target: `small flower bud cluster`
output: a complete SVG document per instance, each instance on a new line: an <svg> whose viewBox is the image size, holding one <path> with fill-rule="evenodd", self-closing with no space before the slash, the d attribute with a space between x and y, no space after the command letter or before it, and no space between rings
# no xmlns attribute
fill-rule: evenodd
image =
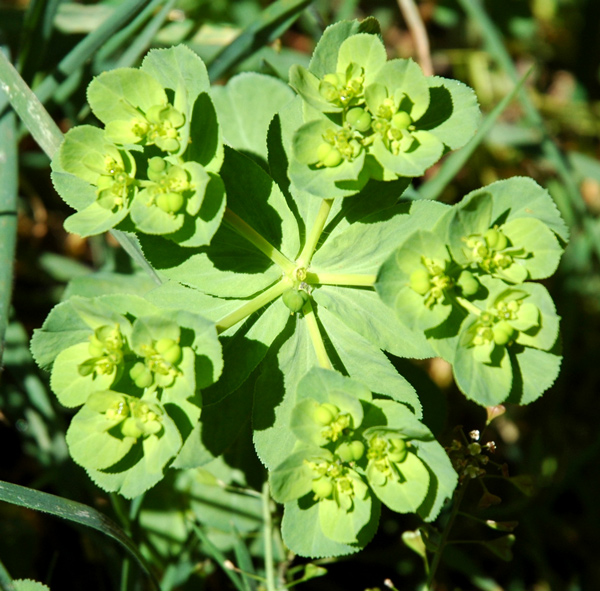
<svg viewBox="0 0 600 591"><path fill-rule="evenodd" d="M473 438L471 433L471 441L468 441L463 435L461 440L455 439L447 450L453 465L459 476L459 481L463 481L483 477L486 473L486 467L490 463L489 453L493 454L497 448L493 440L483 444Z"/></svg>

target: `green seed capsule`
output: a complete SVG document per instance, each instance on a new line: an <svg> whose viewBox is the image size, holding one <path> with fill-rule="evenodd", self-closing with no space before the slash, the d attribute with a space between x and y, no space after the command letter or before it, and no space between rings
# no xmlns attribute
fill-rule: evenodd
<svg viewBox="0 0 600 591"><path fill-rule="evenodd" d="M503 233L498 230L494 228L490 228L484 235L485 240L489 248L497 251L502 250L507 246L508 242L506 237Z"/></svg>
<svg viewBox="0 0 600 591"><path fill-rule="evenodd" d="M180 193L168 192L170 193L165 193L158 196L156 203L159 208L167 213L176 213L183 207L184 201L184 197Z"/></svg>
<svg viewBox="0 0 600 591"><path fill-rule="evenodd" d="M416 292L420 295L425 295L431 288L431 277L427 270L423 268L419 268L412 272L410 278L410 287Z"/></svg>
<svg viewBox="0 0 600 591"><path fill-rule="evenodd" d="M140 428L136 419L132 417L127 417L121 424L121 431L123 435L127 437L131 437L137 439L143 434L143 430Z"/></svg>
<svg viewBox="0 0 600 591"><path fill-rule="evenodd" d="M346 462L357 461L364 455L365 447L364 443L359 440L353 440L355 441L341 443L337 448L335 453L337 454L342 461Z"/></svg>
<svg viewBox="0 0 600 591"><path fill-rule="evenodd" d="M457 284L461 290L462 294L467 297L474 295L479 289L480 284L473 274L470 271L464 270L460 273Z"/></svg>
<svg viewBox="0 0 600 591"><path fill-rule="evenodd" d="M129 374L131 378L135 384L138 388L144 389L151 386L153 382L153 378L152 373L146 365L142 362L137 362L130 370Z"/></svg>
<svg viewBox="0 0 600 591"><path fill-rule="evenodd" d="M331 149L325 158L321 160L322 164L326 167L331 168L338 166L342 161L343 158L341 152L337 148L333 147Z"/></svg>
<svg viewBox="0 0 600 591"><path fill-rule="evenodd" d="M506 321L500 321L493 326L492 329L494 342L498 345L502 346L507 345L514 335L515 331L513 327Z"/></svg>
<svg viewBox="0 0 600 591"><path fill-rule="evenodd" d="M292 288L284 293L282 297L282 301L291 312L294 313L300 312L305 304L309 299L309 294L305 291Z"/></svg>
<svg viewBox="0 0 600 591"><path fill-rule="evenodd" d="M358 106L349 110L346 117L346 121L355 129L360 132L365 132L370 129L372 120L371 116L368 112Z"/></svg>
<svg viewBox="0 0 600 591"><path fill-rule="evenodd" d="M314 421L320 425L325 426L329 425L333 420L336 415L322 405L314 409L313 417Z"/></svg>
<svg viewBox="0 0 600 591"><path fill-rule="evenodd" d="M389 460L395 463L399 463L403 462L406 458L408 454L408 447L405 440L398 438L394 438L389 441L390 447L387 455Z"/></svg>
<svg viewBox="0 0 600 591"><path fill-rule="evenodd" d="M167 338L156 340L155 347L156 350L167 363L176 364L180 361L182 352L180 347L174 340Z"/></svg>
<svg viewBox="0 0 600 591"><path fill-rule="evenodd" d="M326 477L322 477L312 482L312 489L315 494L315 496L321 499L327 498L331 496L334 488L333 484L330 479Z"/></svg>
<svg viewBox="0 0 600 591"><path fill-rule="evenodd" d="M398 111L397 113L393 115L392 120L392 126L400 130L405 130L411 125L412 121L410 117L406 112L402 111Z"/></svg>

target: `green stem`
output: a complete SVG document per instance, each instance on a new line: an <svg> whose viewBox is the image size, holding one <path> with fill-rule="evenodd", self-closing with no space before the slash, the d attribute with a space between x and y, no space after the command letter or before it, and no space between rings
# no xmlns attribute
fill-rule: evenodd
<svg viewBox="0 0 600 591"><path fill-rule="evenodd" d="M284 273L291 273L297 266L291 261L241 218L230 209L226 207L223 220L235 231L241 236L245 238L282 269Z"/></svg>
<svg viewBox="0 0 600 591"><path fill-rule="evenodd" d="M339 285L363 287L372 287L376 280L376 275L372 274L348 274L326 273L321 273L307 272L305 282L311 284L334 285Z"/></svg>
<svg viewBox="0 0 600 591"><path fill-rule="evenodd" d="M315 251L318 242L320 238L333 204L333 199L325 199L322 202L316 219L301 253L297 261L297 265L300 267L307 267Z"/></svg>
<svg viewBox="0 0 600 591"><path fill-rule="evenodd" d="M482 310L480 309L471 302L460 296L455 296L455 301L462 307L469 312L479 317L482 313Z"/></svg>
<svg viewBox="0 0 600 591"><path fill-rule="evenodd" d="M222 318L216 324L217 333L220 334L232 326L236 324L275 299L292 286L291 281L284 278L265 291Z"/></svg>
<svg viewBox="0 0 600 591"><path fill-rule="evenodd" d="M265 559L264 557L267 591L276 591L275 578L275 573L273 565L273 548L272 541L273 534L272 529L272 519L270 503L270 494L268 480L263 484L262 495L262 508L264 528L263 533Z"/></svg>
<svg viewBox="0 0 600 591"><path fill-rule="evenodd" d="M303 312L311 340L313 344L319 365L323 368L328 369L334 369L327 354L326 350L311 302L309 301L303 306Z"/></svg>
<svg viewBox="0 0 600 591"><path fill-rule="evenodd" d="M467 487L468 481L459 487L455 494L452 510L448 520L444 528L440 542L435 553L427 579L426 585L426 589L432 591L432 585L437 569L439 565L444 548L448 542L447 539L459 510L463 498Z"/></svg>

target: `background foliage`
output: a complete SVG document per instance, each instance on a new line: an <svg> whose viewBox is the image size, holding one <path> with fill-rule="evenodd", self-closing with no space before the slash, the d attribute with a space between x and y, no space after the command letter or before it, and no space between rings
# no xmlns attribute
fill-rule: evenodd
<svg viewBox="0 0 600 591"><path fill-rule="evenodd" d="M600 120L600 5L594 0L519 0L481 3L474 0L427 0L417 3L427 28L435 74L459 79L474 87L484 112L489 112L512 90L515 79L535 64L524 94L512 101L450 184L441 183L438 164L415 189L449 204L484 184L517 175L528 175L550 190L571 230L571 240L557 275L545 283L555 300L562 322L564 362L559 379L544 397L527 407L510 406L485 429L486 413L459 394L444 363L396 361L420 392L439 403L441 390L448 415L435 434L447 445L459 437L457 427L482 430L482 440L497 443L493 461L506 465L515 482L489 480L487 492L476 483L468 488L460 508L482 520L518 521L510 564L502 563L511 549L488 543L497 538L480 522L458 515L449 538L478 541L474 545L449 545L437 577L441 589L589 589L600 584L595 550L600 547L597 464L600 453L597 354L599 343L600 165L598 159ZM389 57L417 56L417 48L395 1L315 1L292 25L279 4L249 0L200 0L79 3L41 1L0 3L0 42L63 131L89 117L84 91L93 74L108 68L137 64L149 48L185 42L208 63L211 80L225 80L236 71L256 70L286 78L291 63L305 64L325 25L340 19L373 15L380 20ZM161 489L147 501L153 509L141 524L133 518L136 509L98 490L68 457L63 437L70 417L48 394L47 376L35 367L28 352L29 336L59 300L69 279L84 290L90 270L129 272L131 261L110 235L81 239L64 231L63 221L71 212L55 193L49 181L49 161L33 141L4 110L0 130L4 158L0 163L0 306L9 302L11 243L18 234L12 300L0 383L2 403L0 479L82 502L118 520L135 541L151 547L156 566L166 568L170 542L159 532L178 528L160 513ZM34 578L56 588L116 589L119 584L121 550L98 533L4 502L0 506L0 559L15 578ZM381 588L388 577L398 588L415 589L422 574L420 559L401 540L401 532L420 526L416 519L384 513L379 534L363 553L326 565L329 575L304 583L306 589ZM201 533L196 540L206 558L201 563L181 560L168 576L173 588L226 589L232 584L217 564L223 560L218 539ZM176 489L199 500L194 509L202 523L203 506L223 500L209 483L178 483ZM259 498L239 500L242 534L253 531L253 523L262 518ZM244 487L243 474L219 465L215 472ZM213 512L203 527L216 529L228 519ZM176 585L187 578L186 568L197 573L187 587ZM18 181L17 219L10 200ZM11 132L18 136L18 154L10 150ZM132 584L142 584L135 566L131 567ZM249 558L237 547L236 565ZM18 175L10 165L18 159Z"/></svg>

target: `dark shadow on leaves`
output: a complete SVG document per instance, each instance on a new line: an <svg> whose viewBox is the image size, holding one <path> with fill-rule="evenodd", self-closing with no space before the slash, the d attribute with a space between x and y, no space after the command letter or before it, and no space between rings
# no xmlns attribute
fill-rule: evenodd
<svg viewBox="0 0 600 591"><path fill-rule="evenodd" d="M423 116L419 120L415 122L415 127L420 130L430 130L434 129L449 119L452 115L454 110L451 93L445 86L438 86L429 88L430 98L429 107Z"/></svg>

